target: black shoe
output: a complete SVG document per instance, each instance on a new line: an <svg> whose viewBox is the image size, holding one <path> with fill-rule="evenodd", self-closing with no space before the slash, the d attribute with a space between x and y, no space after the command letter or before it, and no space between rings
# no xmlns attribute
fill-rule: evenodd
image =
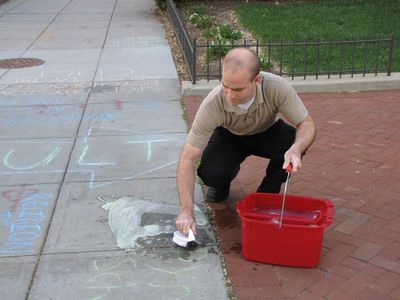
<svg viewBox="0 0 400 300"><path fill-rule="evenodd" d="M229 195L229 188L225 190L221 190L211 187L209 187L206 197L206 201L209 202L217 202L215 203L221 202L227 199Z"/></svg>

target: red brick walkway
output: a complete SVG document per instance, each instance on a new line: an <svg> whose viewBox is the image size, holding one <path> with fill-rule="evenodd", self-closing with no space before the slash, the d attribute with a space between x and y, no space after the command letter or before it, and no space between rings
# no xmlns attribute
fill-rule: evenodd
<svg viewBox="0 0 400 300"><path fill-rule="evenodd" d="M334 223L325 230L321 261L318 267L311 269L284 267L245 261L241 255L241 223L235 209L235 203L256 189L264 175L265 159L250 157L243 163L238 177L233 181L230 198L224 203L211 205L215 213L217 232L221 242L229 276L239 299L341 299L400 299L400 90L390 91L351 93L300 94L319 128L316 140L304 158L302 170L292 177L288 193L331 199L335 206ZM190 124L202 98L186 96L184 101Z"/></svg>

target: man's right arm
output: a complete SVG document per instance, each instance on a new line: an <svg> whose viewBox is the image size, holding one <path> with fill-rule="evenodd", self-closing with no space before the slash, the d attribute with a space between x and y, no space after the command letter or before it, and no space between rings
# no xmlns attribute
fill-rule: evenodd
<svg viewBox="0 0 400 300"><path fill-rule="evenodd" d="M194 212L194 187L196 178L195 171L195 164L197 159L201 156L202 150L186 142L180 155L177 172L177 181L180 205L180 213L176 220L176 226L179 231L187 235L189 231L189 227L196 235L196 228Z"/></svg>

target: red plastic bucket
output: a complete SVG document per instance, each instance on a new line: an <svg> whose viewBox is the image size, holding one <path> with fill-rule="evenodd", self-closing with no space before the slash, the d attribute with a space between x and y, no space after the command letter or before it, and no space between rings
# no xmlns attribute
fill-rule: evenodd
<svg viewBox="0 0 400 300"><path fill-rule="evenodd" d="M242 223L242 256L246 259L252 261L281 265L301 267L314 267L319 264L323 238L324 228L332 223L334 211L332 202L328 200L287 194L281 229L279 226L283 195L279 194L257 193L251 193L237 204L237 210L240 216Z"/></svg>

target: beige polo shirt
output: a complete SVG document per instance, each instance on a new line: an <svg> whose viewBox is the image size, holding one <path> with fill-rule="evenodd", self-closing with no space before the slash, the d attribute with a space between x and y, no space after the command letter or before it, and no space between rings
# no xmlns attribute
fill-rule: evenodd
<svg viewBox="0 0 400 300"><path fill-rule="evenodd" d="M282 113L290 123L296 126L303 121L308 116L308 112L303 103L291 85L283 78L274 74L265 72L261 72L262 79L257 87L255 100L248 110L244 110L237 106L232 106L224 94L222 85L215 87L203 101L198 110L187 138L187 143L204 150L213 132L217 127L222 126L234 134L239 135L251 135L263 132L274 124L278 118L277 113Z"/></svg>

